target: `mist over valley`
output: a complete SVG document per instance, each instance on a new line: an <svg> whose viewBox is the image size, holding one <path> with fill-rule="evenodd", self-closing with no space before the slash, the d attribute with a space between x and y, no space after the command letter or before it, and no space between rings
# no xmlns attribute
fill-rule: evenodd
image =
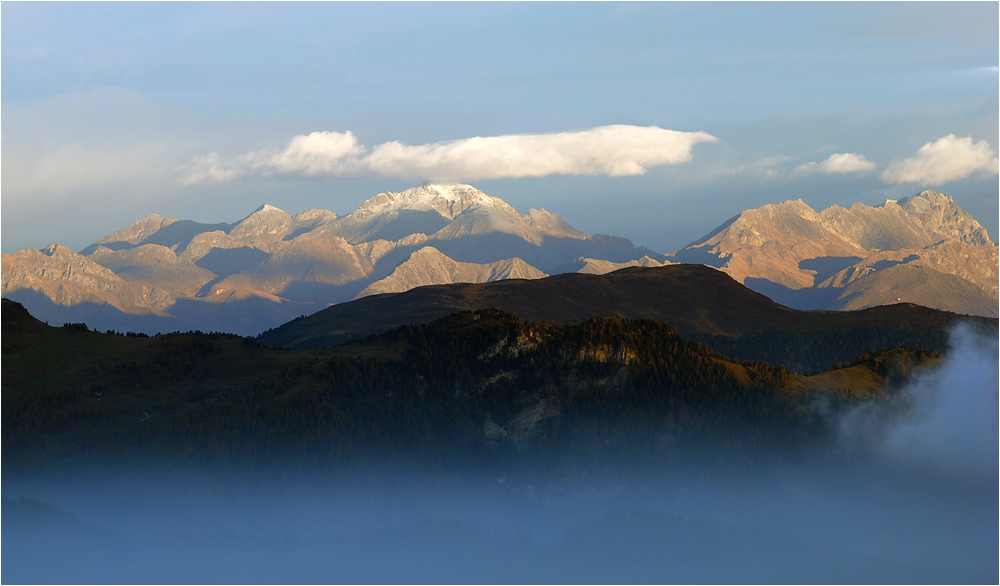
<svg viewBox="0 0 1000 586"><path fill-rule="evenodd" d="M251 338L194 332L150 337L88 331L84 326L47 327L11 301L4 301L4 578L29 582L641 582L989 582L996 572L997 454L988 449L996 427L997 375L996 321L940 322L940 347L880 350L809 372L724 356L657 321L601 318L569 323L527 322L500 310L463 311L421 326L406 326L330 349L272 349Z"/></svg>

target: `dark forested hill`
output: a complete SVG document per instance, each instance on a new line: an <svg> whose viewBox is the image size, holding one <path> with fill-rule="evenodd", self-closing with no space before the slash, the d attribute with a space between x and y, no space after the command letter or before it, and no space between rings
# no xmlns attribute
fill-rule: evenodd
<svg viewBox="0 0 1000 586"><path fill-rule="evenodd" d="M406 324L421 323L459 311L496 307L527 320L565 322L608 316L652 320L670 325L683 335L739 360L767 361L799 372L826 369L839 362L849 361L871 349L915 346L942 351L947 343L947 329L961 318L984 328L996 330L997 319L962 316L910 304L883 306L856 311L799 311L782 306L738 283L721 271L702 265L674 265L662 267L628 268L604 275L564 274L538 280L510 280L479 284L459 284L422 287L402 293L378 295L335 306L261 334L257 340L266 345L293 348L327 347Z"/></svg>
<svg viewBox="0 0 1000 586"><path fill-rule="evenodd" d="M400 327L369 339L332 348L294 351L262 347L251 338L194 332L147 337L94 332L81 325L49 327L32 318L20 305L3 301L3 464L31 464L74 454L140 453L180 459L235 461L265 457L347 459L363 454L415 453L432 458L462 455L518 455L572 446L574 453L595 455L610 450L674 450L696 441L723 442L737 449L753 451L770 444L793 445L823 432L799 407L803 391L823 389L834 399L852 400L848 387L882 393L885 383L932 355L917 351L869 352L834 386L810 384L810 377L790 376L784 368L746 361L739 363L682 336L671 327L656 321L606 317L571 323L531 322L499 310L464 311L424 325Z"/></svg>

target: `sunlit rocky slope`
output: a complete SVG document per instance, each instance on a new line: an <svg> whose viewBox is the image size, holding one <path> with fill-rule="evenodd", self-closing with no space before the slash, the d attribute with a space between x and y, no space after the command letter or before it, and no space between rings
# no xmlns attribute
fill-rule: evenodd
<svg viewBox="0 0 1000 586"><path fill-rule="evenodd" d="M998 247L989 238L986 230L947 195L928 190L914 196L872 207L857 203L848 209L835 205L818 213L799 199L744 211L698 241L669 256L674 261L703 263L720 268L738 281L780 303L800 309L853 309L904 302L971 315L998 316Z"/></svg>

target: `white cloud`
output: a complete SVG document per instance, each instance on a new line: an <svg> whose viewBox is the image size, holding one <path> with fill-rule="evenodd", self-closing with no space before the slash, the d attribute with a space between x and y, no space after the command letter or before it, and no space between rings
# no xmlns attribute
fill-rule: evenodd
<svg viewBox="0 0 1000 586"><path fill-rule="evenodd" d="M836 153L821 162L810 162L798 166L793 170L793 174L804 175L818 172L826 174L853 174L868 173L876 169L875 163L869 160L863 155L852 153Z"/></svg>
<svg viewBox="0 0 1000 586"><path fill-rule="evenodd" d="M345 133L329 132L315 132L294 137L284 151L256 163L257 168L265 169L273 168L275 172L289 174L299 174L310 176L338 174L348 170L347 163L363 156L365 149L359 145L352 133L349 131Z"/></svg>
<svg viewBox="0 0 1000 586"><path fill-rule="evenodd" d="M998 470L997 423L998 395L998 346L996 337L978 333L968 325L960 324L950 332L949 349L943 362L914 374L900 392L887 400L864 403L844 414L839 421L839 441L842 448L849 450L871 450L877 455L900 464L916 465L967 477L985 474L995 478Z"/></svg>
<svg viewBox="0 0 1000 586"><path fill-rule="evenodd" d="M950 134L935 141L926 143L912 157L891 163L882 173L882 180L887 183L907 183L927 185L936 185L962 179L977 174L987 176L999 174L1000 162L986 139L974 144L971 136L960 138Z"/></svg>
<svg viewBox="0 0 1000 586"><path fill-rule="evenodd" d="M684 132L651 127L612 125L574 132L477 137L422 145L406 145L397 141L386 142L369 149L360 144L351 132L315 132L294 137L285 149L278 151L263 149L224 162L217 153L197 157L180 169L182 184L226 181L246 176L287 175L305 177L377 176L439 180L473 180L561 175L602 175L619 176L642 175L651 167L690 161L693 146L702 142L717 142L717 138L705 132Z"/></svg>

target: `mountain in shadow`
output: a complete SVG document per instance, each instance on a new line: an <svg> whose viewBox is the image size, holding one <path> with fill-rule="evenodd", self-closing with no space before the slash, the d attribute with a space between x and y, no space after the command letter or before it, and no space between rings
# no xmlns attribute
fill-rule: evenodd
<svg viewBox="0 0 1000 586"><path fill-rule="evenodd" d="M917 347L942 350L947 346L947 329L961 319L995 329L996 319L963 316L906 303L875 307L859 311L801 311L782 306L740 284L722 271L701 265L670 265L662 267L632 267L601 275L569 273L536 280L509 280L478 284L459 284L422 287L401 293L375 295L337 305L261 334L257 340L264 345L298 348L327 347L367 337L406 324L425 323L457 311L498 308L527 320L545 322L571 322L606 316L654 320L675 327L681 335L700 342L738 360L766 361L799 371L826 369L839 361L849 361L874 348Z"/></svg>

